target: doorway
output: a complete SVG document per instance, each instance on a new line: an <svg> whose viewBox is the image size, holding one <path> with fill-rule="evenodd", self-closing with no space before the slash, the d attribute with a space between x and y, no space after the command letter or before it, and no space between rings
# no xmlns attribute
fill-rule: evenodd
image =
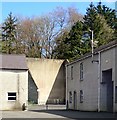
<svg viewBox="0 0 117 120"><path fill-rule="evenodd" d="M74 109L77 109L77 95L75 90L74 93Z"/></svg>
<svg viewBox="0 0 117 120"><path fill-rule="evenodd" d="M112 74L112 69L108 69L110 70L102 71L102 84L105 84L106 85L105 94L105 100L106 98L105 102L106 101L105 105L106 103L106 111L109 112L113 112L113 87Z"/></svg>

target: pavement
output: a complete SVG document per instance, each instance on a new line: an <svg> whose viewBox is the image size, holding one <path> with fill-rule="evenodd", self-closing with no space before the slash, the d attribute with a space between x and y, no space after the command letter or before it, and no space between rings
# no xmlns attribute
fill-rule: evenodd
<svg viewBox="0 0 117 120"><path fill-rule="evenodd" d="M46 120L51 119L49 120L55 119L60 120L58 119L63 120L117 120L117 113L98 112L87 112L71 110L66 110L66 109L65 105L38 105L40 106L36 105L29 105L27 111L1 111L0 113L2 120L39 120L48 119Z"/></svg>
<svg viewBox="0 0 117 120"><path fill-rule="evenodd" d="M2 111L2 120L35 120L52 119L50 120L54 119L58 119L56 120L60 119L73 120L88 120L86 119L93 120L91 119L96 120L106 120L104 119L109 120L117 120L117 114L111 113L99 112L101 113L95 112L82 112L78 111L66 110L35 110L31 111Z"/></svg>

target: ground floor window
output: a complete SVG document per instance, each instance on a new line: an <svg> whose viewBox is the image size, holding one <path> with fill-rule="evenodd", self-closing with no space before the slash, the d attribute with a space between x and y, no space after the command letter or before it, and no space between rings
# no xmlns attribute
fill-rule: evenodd
<svg viewBox="0 0 117 120"><path fill-rule="evenodd" d="M16 98L16 92L8 92L8 100L10 101L14 100L15 102Z"/></svg>
<svg viewBox="0 0 117 120"><path fill-rule="evenodd" d="M83 90L80 90L80 103L83 103Z"/></svg>

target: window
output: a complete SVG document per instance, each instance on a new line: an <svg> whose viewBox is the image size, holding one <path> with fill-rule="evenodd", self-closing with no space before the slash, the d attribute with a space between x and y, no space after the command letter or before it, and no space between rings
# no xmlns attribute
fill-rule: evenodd
<svg viewBox="0 0 117 120"><path fill-rule="evenodd" d="M10 101L14 100L15 102L16 98L16 92L8 92L8 100Z"/></svg>
<svg viewBox="0 0 117 120"><path fill-rule="evenodd" d="M117 103L117 85L115 88L115 103Z"/></svg>
<svg viewBox="0 0 117 120"><path fill-rule="evenodd" d="M83 90L80 90L80 103L83 103Z"/></svg>
<svg viewBox="0 0 117 120"><path fill-rule="evenodd" d="M71 66L71 80L73 80L73 66Z"/></svg>
<svg viewBox="0 0 117 120"><path fill-rule="evenodd" d="M80 63L80 80L83 80L83 63Z"/></svg>
<svg viewBox="0 0 117 120"><path fill-rule="evenodd" d="M72 92L70 90L69 95L69 103L72 103Z"/></svg>

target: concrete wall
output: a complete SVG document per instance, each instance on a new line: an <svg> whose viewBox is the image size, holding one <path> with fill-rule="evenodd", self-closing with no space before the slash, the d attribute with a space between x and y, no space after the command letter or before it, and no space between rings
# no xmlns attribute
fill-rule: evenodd
<svg viewBox="0 0 117 120"><path fill-rule="evenodd" d="M31 75L37 87L38 95L38 104L55 103L64 103L65 101L65 72L64 61L62 60L45 59L29 58L27 58L27 64ZM33 92L32 94L31 92L30 95L34 96Z"/></svg>
<svg viewBox="0 0 117 120"><path fill-rule="evenodd" d="M1 94L0 99L1 105L0 110L7 110L22 109L22 106L24 103L27 104L28 96L28 71L11 70L10 70L4 70L0 71L0 85L2 85L1 87L0 96ZM8 101L8 92L16 92L17 97L15 101Z"/></svg>

